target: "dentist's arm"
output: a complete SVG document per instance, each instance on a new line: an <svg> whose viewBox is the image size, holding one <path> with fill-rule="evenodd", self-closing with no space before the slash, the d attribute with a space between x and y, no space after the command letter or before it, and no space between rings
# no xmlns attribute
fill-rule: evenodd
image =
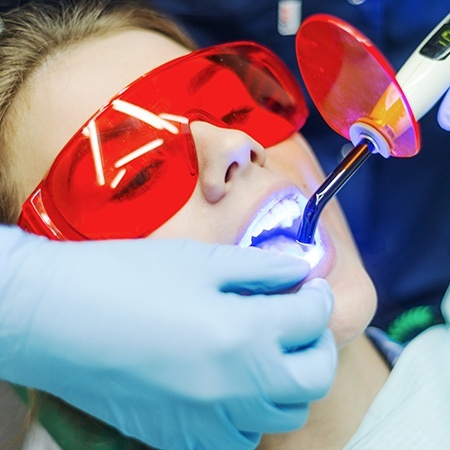
<svg viewBox="0 0 450 450"><path fill-rule="evenodd" d="M208 448L250 449L255 447L262 432L289 431L304 424L310 402L324 396L332 383L336 360L334 342L326 327L332 307L332 294L323 279L306 284L297 294L264 295L294 286L307 274L308 268L303 262L287 256L269 254L260 250L173 240L149 240L58 243L26 234L15 228L0 227L0 378L52 393L134 437L154 446L173 449Z"/></svg>

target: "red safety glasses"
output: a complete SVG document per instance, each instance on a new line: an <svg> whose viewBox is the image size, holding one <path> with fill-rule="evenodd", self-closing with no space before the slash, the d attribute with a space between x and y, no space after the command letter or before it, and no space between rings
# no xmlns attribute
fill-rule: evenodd
<svg viewBox="0 0 450 450"><path fill-rule="evenodd" d="M131 238L145 237L162 225L182 208L192 195L198 178L197 156L189 124L193 120L207 121L217 126L241 130L266 147L280 142L302 127L308 114L304 99L296 81L284 64L270 50L253 43L239 42L200 50L162 65L135 81L115 97L83 126L61 151L43 180L24 204L18 224L26 230L55 239L68 240Z"/></svg>

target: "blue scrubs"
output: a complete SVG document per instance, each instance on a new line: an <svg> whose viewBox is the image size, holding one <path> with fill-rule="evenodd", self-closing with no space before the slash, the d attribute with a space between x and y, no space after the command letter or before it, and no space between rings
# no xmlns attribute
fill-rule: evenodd
<svg viewBox="0 0 450 450"><path fill-rule="evenodd" d="M342 190L338 197L344 209L368 270L376 285L379 296L379 307L373 324L393 333L396 339L407 340L425 327L441 321L439 305L450 279L450 133L441 130L436 122L436 107L421 122L423 146L419 155L408 160L391 159L385 160L379 156L373 156ZM151 0L154 5L173 16L201 46L236 40L252 40L262 43L280 55L298 77L299 75L295 54L295 36L281 36L277 30L278 1L271 0ZM382 50L394 67L398 69L420 42L449 11L448 0L365 0L302 0L302 18L318 12L333 14L349 22L362 31ZM302 131L313 146L326 172L330 172L342 157L347 142L330 129L312 106L310 118Z"/></svg>

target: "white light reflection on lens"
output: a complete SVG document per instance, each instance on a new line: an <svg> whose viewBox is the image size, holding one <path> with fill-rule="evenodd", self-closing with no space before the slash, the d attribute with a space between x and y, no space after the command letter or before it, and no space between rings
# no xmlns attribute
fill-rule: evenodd
<svg viewBox="0 0 450 450"><path fill-rule="evenodd" d="M125 156L115 162L114 166L117 168L121 167L151 151L159 147L164 143L163 139L157 139L150 142L134 151L129 153Z"/></svg>
<svg viewBox="0 0 450 450"><path fill-rule="evenodd" d="M106 182L104 173L103 168L103 160L102 156L100 139L98 133L97 127L94 119L91 119L88 124L83 130L83 134L89 138L94 162L95 172L96 170L97 181L100 186L104 186Z"/></svg>
<svg viewBox="0 0 450 450"><path fill-rule="evenodd" d="M112 107L116 110L123 113L136 118L141 121L155 128L160 130L165 129L173 134L178 134L178 128L166 120L163 119L150 111L128 102L121 100L117 99L112 102Z"/></svg>

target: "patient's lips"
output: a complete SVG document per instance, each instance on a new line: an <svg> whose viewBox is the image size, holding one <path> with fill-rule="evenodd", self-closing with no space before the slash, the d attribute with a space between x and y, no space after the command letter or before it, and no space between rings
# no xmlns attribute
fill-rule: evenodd
<svg viewBox="0 0 450 450"><path fill-rule="evenodd" d="M291 188L272 193L258 208L239 243L241 247L252 246L267 250L289 253L307 260L315 276L324 276L328 271L326 261L331 259L327 258L326 249L329 245L329 240L323 230L319 227L315 237L315 244L310 246L307 251L305 246L300 245L296 240L297 233L302 213L307 201L298 189Z"/></svg>

